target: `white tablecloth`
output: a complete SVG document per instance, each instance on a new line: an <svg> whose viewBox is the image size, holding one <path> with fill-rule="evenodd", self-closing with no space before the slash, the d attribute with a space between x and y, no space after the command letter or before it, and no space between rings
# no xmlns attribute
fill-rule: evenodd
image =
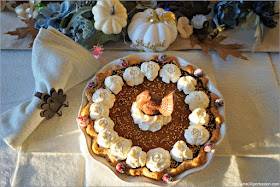
<svg viewBox="0 0 280 187"><path fill-rule="evenodd" d="M187 177L177 185L180 186L190 185L195 186L239 186L245 183L279 183L279 171L280 161L279 154L280 142L279 119L279 84L280 66L278 53L244 53L250 59L246 61L229 57L227 62L222 61L215 52L211 52L207 57L200 51L193 50L181 52L167 52L175 56L181 57L201 68L206 72L221 92L226 102L226 123L227 133L226 137L218 149L212 162L205 170ZM48 126L48 123L44 122L36 129L24 143L21 152L13 151L1 139L0 176L0 186L10 186L13 181L13 185L26 186L35 185L40 186L48 184L50 186L108 186L112 185L117 186L123 185L128 186L132 184L121 181L107 168L88 157L85 158L82 154L85 150L80 144L81 135L77 127L75 120L81 101L82 90L86 86L86 81L67 91L67 95L71 108L63 108L63 117L51 119L57 121L57 125ZM31 50L2 50L1 59L1 113L32 97L34 90L34 80L31 68ZM121 57L135 52L109 51L105 50L99 60L104 64ZM42 137L42 132L46 132Z"/></svg>

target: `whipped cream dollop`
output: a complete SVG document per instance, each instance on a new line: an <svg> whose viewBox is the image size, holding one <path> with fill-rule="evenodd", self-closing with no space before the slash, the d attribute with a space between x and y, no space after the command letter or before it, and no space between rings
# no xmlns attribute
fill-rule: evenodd
<svg viewBox="0 0 280 187"><path fill-rule="evenodd" d="M154 148L156 149L152 149L147 152L147 160L146 167L152 171L153 172L160 172L162 171L170 166L170 163L171 157L168 151L162 148Z"/></svg>
<svg viewBox="0 0 280 187"><path fill-rule="evenodd" d="M162 126L167 124L171 121L172 117L171 116L167 116L157 115L152 116L144 114L140 108L138 106L136 102L133 102L131 110L131 115L133 118L135 124L138 124L139 128L144 131L146 131L148 130L152 132L155 132L161 129Z"/></svg>
<svg viewBox="0 0 280 187"><path fill-rule="evenodd" d="M112 75L114 76L110 76L106 77L104 83L107 89L111 90L114 94L118 94L122 89L122 87L124 84L122 77L121 77L117 75Z"/></svg>
<svg viewBox="0 0 280 187"><path fill-rule="evenodd" d="M188 127L189 128L185 130L184 136L187 142L192 145L201 145L205 144L208 140L209 138L209 134L208 130L204 127L199 125L192 125Z"/></svg>
<svg viewBox="0 0 280 187"><path fill-rule="evenodd" d="M109 109L113 107L115 100L115 95L111 93L111 91L107 89L99 88L101 89L96 90L94 94L92 96L92 101L95 103L100 103L104 105L109 108Z"/></svg>
<svg viewBox="0 0 280 187"><path fill-rule="evenodd" d="M147 155L146 152L145 152L141 150L143 149L138 146L133 146L130 150L128 154L127 153L127 157L126 161L127 165L131 167L132 168L136 168L141 166L141 167L145 166L146 162L147 158L146 160Z"/></svg>
<svg viewBox="0 0 280 187"><path fill-rule="evenodd" d="M112 129L106 129L102 130L102 131L98 133L97 140L97 144L101 147L106 148L110 148L112 144L116 142L119 138L118 133L116 132Z"/></svg>
<svg viewBox="0 0 280 187"><path fill-rule="evenodd" d="M142 83L143 83L144 79L144 75L138 67L134 66L135 67L130 67L126 68L123 74L123 77L126 82L129 86L133 86L138 85Z"/></svg>
<svg viewBox="0 0 280 187"><path fill-rule="evenodd" d="M126 139L122 137L119 137L117 141L113 143L112 144L110 148L110 152L115 156L116 156L118 160L125 160L127 158L127 154L128 154L130 150L132 145L132 141L130 139Z"/></svg>
<svg viewBox="0 0 280 187"><path fill-rule="evenodd" d="M148 61L150 62L145 62L141 64L141 72L146 76L149 81L153 81L158 75L158 70L159 72L160 68L159 64L152 61Z"/></svg>
<svg viewBox="0 0 280 187"><path fill-rule="evenodd" d="M165 65L164 65L160 71L160 77L162 77L162 81L168 84L169 84L171 80L174 83L176 83L179 79L181 75L181 71L180 71L179 67L175 66L177 65L171 64L167 64Z"/></svg>
<svg viewBox="0 0 280 187"><path fill-rule="evenodd" d="M188 148L185 142L180 140L181 141L177 141L173 146L172 150L170 152L171 155L174 160L178 162L183 162L184 160L193 159L193 152L189 149L191 148Z"/></svg>
<svg viewBox="0 0 280 187"><path fill-rule="evenodd" d="M204 109L208 107L209 103L209 99L207 95L202 91L194 91L192 92L188 95L187 95L185 99L185 103L189 105L189 109L192 111L196 109L197 108L204 108Z"/></svg>
<svg viewBox="0 0 280 187"><path fill-rule="evenodd" d="M104 105L100 103L93 103L90 107L90 115L91 119L98 119L104 117L108 117L109 115L109 108Z"/></svg>
<svg viewBox="0 0 280 187"><path fill-rule="evenodd" d="M114 125L114 123L111 119L110 117L106 117L102 118L95 120L94 124L94 128L97 133L101 132L102 130L109 129L113 129Z"/></svg>
<svg viewBox="0 0 280 187"><path fill-rule="evenodd" d="M186 76L182 77L178 80L177 85L178 90L180 91L184 90L183 91L186 95L194 91L195 91L195 87L197 84L197 83L196 79L190 76Z"/></svg>
<svg viewBox="0 0 280 187"><path fill-rule="evenodd" d="M195 108L197 109L193 110L191 114L189 115L190 125L207 125L209 121L209 114L207 114L206 110L203 108Z"/></svg>

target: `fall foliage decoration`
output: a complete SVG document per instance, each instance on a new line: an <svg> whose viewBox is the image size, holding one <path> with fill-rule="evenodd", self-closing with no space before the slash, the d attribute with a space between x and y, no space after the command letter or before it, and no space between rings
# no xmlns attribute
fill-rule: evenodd
<svg viewBox="0 0 280 187"><path fill-rule="evenodd" d="M224 36L221 36L223 35L218 36L213 39L209 37L207 37L201 42L199 41L197 36L193 34L192 34L190 38L191 38L191 45L193 46L197 44L201 46L202 50L206 56L211 49L212 49L217 51L221 58L222 58L225 62L228 55L231 55L237 58L240 58L244 60L247 60L247 57L243 56L241 51L238 51L238 49L242 49L243 47L243 45L237 44L221 44L221 42L228 37Z"/></svg>
<svg viewBox="0 0 280 187"><path fill-rule="evenodd" d="M34 40L36 37L38 33L38 30L34 28L35 20L34 22L33 18L31 18L26 20L22 19L22 21L26 23L27 27L24 27L18 28L14 31L10 31L4 34L16 35L19 37L16 39L22 39L28 36L28 35L32 36L32 41L29 46L31 48L33 45Z"/></svg>
<svg viewBox="0 0 280 187"><path fill-rule="evenodd" d="M43 117L48 120L49 119L51 119L56 113L58 117L62 115L62 111L58 112L59 110L62 106L67 107L69 106L68 101L67 104L63 104L66 100L66 94L64 94L62 89L59 89L56 93L56 91L53 87L50 91L50 94L46 93L42 93L38 92L34 95L39 98L44 102L39 104L38 108L42 109L43 111L40 112L40 116Z"/></svg>

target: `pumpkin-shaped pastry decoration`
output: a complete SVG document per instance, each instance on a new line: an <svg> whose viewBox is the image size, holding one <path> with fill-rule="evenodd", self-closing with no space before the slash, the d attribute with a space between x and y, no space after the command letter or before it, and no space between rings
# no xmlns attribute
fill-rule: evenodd
<svg viewBox="0 0 280 187"><path fill-rule="evenodd" d="M128 35L133 44L137 45L138 49L143 50L150 52L157 51L162 51L166 49L173 42L174 42L177 36L177 29L176 25L175 16L172 12L163 10L162 8L158 8L154 10L152 9L147 9L143 12L140 12L134 15L128 28Z"/></svg>
<svg viewBox="0 0 280 187"><path fill-rule="evenodd" d="M93 7L92 12L94 16L94 21L95 21L94 25L95 29L100 30L106 34L118 34L123 30L121 29L127 25L127 11L125 7L118 1L106 0L100 0L96 2L96 6Z"/></svg>

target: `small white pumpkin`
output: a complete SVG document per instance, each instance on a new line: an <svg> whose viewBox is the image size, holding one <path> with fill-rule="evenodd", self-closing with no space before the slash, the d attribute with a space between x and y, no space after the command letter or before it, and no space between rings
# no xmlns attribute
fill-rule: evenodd
<svg viewBox="0 0 280 187"><path fill-rule="evenodd" d="M190 37L193 32L193 26L189 25L189 19L186 17L180 17L178 20L177 28L179 33L182 38L186 39L190 38Z"/></svg>
<svg viewBox="0 0 280 187"><path fill-rule="evenodd" d="M166 49L173 42L174 42L177 36L177 29L175 20L175 16L172 12L166 11L161 8L154 9L156 10L151 9L147 9L143 12L140 12L134 15L128 28L128 35L133 44L137 45L138 49L143 49L148 52L157 51L162 51Z"/></svg>
<svg viewBox="0 0 280 187"><path fill-rule="evenodd" d="M127 25L127 11L125 7L118 1L106 0L98 0L95 6L93 7L92 12L94 16L95 23L94 24L95 29L100 30L106 34L118 34L123 30L121 29Z"/></svg>

